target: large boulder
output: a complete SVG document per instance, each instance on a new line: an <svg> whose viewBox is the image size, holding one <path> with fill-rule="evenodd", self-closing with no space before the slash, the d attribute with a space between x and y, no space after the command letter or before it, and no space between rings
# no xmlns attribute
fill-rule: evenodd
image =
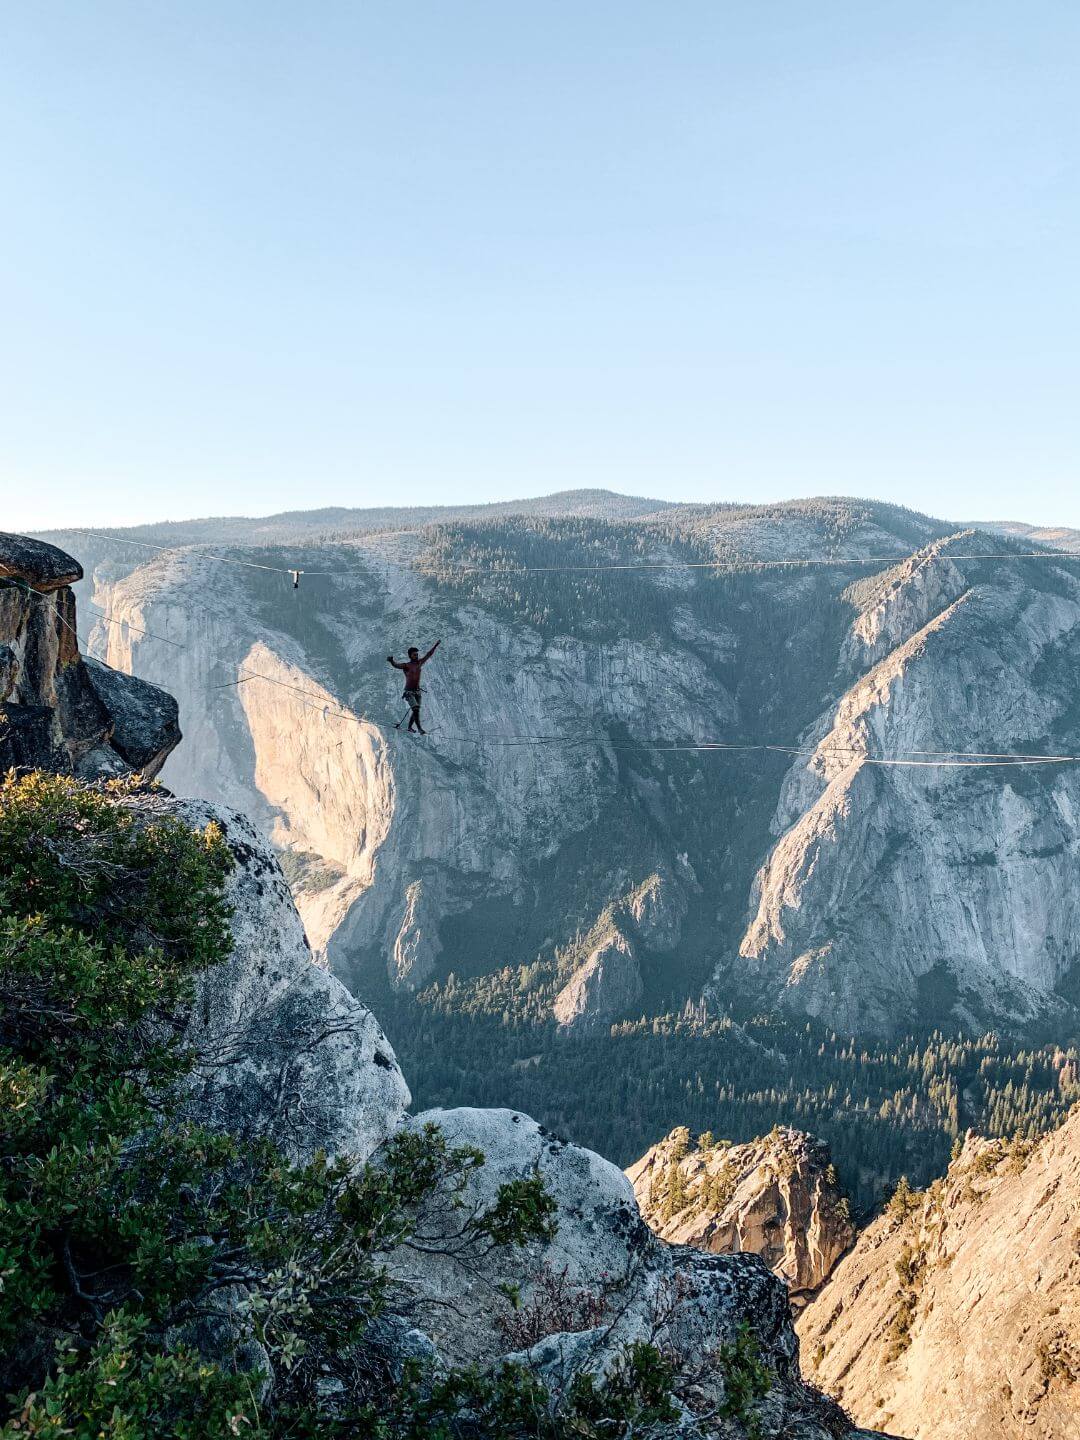
<svg viewBox="0 0 1080 1440"><path fill-rule="evenodd" d="M495 1252L477 1272L470 1257L401 1254L397 1263L399 1275L413 1282L436 1304L427 1327L443 1352L461 1363L494 1356L503 1348L497 1322L499 1285L528 1285L546 1267L567 1273L576 1284L620 1284L630 1279L658 1246L639 1215L630 1184L617 1167L591 1151L565 1142L519 1111L462 1107L425 1111L407 1122L415 1129L434 1123L452 1146L473 1146L484 1154L485 1164L472 1175L464 1204L484 1208L494 1203L501 1183L540 1175L559 1206L559 1230L549 1245L534 1244L521 1251ZM438 1229L455 1208L453 1196L436 1202L431 1228Z"/></svg>
<svg viewBox="0 0 1080 1440"><path fill-rule="evenodd" d="M177 701L161 688L88 657L85 666L90 684L112 719L111 746L131 768L149 778L157 774L165 760L181 739Z"/></svg>
<svg viewBox="0 0 1080 1440"><path fill-rule="evenodd" d="M21 581L40 592L45 593L70 585L83 578L83 567L72 557L56 546L24 536L0 531L0 577Z"/></svg>

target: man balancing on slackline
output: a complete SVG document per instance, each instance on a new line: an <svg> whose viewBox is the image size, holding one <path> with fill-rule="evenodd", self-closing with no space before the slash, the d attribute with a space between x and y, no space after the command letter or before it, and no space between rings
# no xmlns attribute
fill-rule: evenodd
<svg viewBox="0 0 1080 1440"><path fill-rule="evenodd" d="M388 662L396 668L404 672L405 685L403 696L410 708L410 716L408 730L426 734L420 721L421 693L421 671L424 664L433 656L442 641L437 641L422 658L417 647L413 646L408 648L408 659L405 663L396 661L391 653L387 658ZM400 728L400 720L395 728Z"/></svg>

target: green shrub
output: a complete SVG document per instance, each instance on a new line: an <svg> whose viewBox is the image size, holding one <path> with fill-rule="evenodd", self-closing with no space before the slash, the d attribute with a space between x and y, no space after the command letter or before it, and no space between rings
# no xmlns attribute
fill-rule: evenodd
<svg viewBox="0 0 1080 1440"><path fill-rule="evenodd" d="M684 1126L676 1128L672 1133L670 1139L670 1156L673 1161L678 1162L689 1153L691 1146L690 1130Z"/></svg>
<svg viewBox="0 0 1080 1440"><path fill-rule="evenodd" d="M891 1363L900 1358L910 1346L912 1328L917 1314L919 1294L927 1270L928 1258L924 1249L919 1245L913 1246L905 1242L894 1267L900 1283L895 1295L896 1307L887 1329L885 1356L886 1363Z"/></svg>
<svg viewBox="0 0 1080 1440"><path fill-rule="evenodd" d="M724 1418L741 1422L752 1438L760 1432L755 1413L756 1404L769 1393L773 1382L772 1372L763 1360L757 1339L748 1322L743 1321L738 1328L734 1341L721 1346L717 1354L717 1364L724 1374L725 1398L718 1413Z"/></svg>
<svg viewBox="0 0 1080 1440"><path fill-rule="evenodd" d="M733 1197L738 1183L738 1172L736 1167L729 1162L725 1162L717 1171L704 1177L699 1190L699 1205L701 1209L713 1214L721 1214Z"/></svg>

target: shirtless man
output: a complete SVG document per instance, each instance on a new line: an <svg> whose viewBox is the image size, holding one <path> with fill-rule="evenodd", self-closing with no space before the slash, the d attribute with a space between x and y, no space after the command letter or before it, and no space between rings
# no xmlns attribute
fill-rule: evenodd
<svg viewBox="0 0 1080 1440"><path fill-rule="evenodd" d="M417 647L413 646L408 648L408 659L405 663L396 661L391 653L387 658L388 662L396 668L404 672L405 686L403 697L407 702L411 711L408 730L426 734L420 722L421 692L421 671L424 664L433 656L442 641L437 641L422 658Z"/></svg>

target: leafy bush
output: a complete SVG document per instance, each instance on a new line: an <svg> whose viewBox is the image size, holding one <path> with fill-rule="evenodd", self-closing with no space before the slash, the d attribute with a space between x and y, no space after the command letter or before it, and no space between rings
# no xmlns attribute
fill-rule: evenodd
<svg viewBox="0 0 1080 1440"><path fill-rule="evenodd" d="M740 1325L733 1341L720 1347L716 1360L724 1373L726 1395L719 1412L723 1418L741 1421L753 1437L758 1431L754 1410L758 1401L768 1394L773 1382L772 1373L762 1358L757 1340L748 1323L744 1321Z"/></svg>
<svg viewBox="0 0 1080 1440"><path fill-rule="evenodd" d="M602 1323L611 1312L611 1296L604 1286L597 1289L576 1284L570 1279L568 1266L557 1269L545 1264L537 1278L530 1298L523 1303L517 1290L512 1288L506 1292L509 1303L505 1311L496 1316L496 1329L509 1351L521 1351L529 1349L548 1336L560 1332L576 1333L591 1329Z"/></svg>

